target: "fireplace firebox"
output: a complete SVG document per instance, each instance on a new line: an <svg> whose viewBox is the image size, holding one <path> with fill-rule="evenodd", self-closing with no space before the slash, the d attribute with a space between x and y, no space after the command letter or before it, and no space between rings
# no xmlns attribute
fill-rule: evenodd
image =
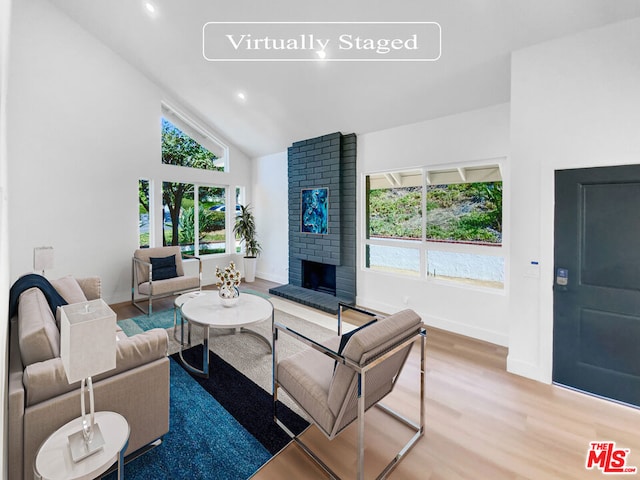
<svg viewBox="0 0 640 480"><path fill-rule="evenodd" d="M335 296L336 294L336 266L327 264L303 260L302 261L302 286L305 288L329 294Z"/></svg>

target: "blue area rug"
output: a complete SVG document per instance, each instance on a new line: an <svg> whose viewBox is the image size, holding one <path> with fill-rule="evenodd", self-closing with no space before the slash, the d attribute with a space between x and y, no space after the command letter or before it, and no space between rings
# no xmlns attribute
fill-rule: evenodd
<svg viewBox="0 0 640 480"><path fill-rule="evenodd" d="M273 422L271 395L212 352L210 352L210 379L193 376L183 369L176 353L170 360L170 429L161 445L125 465L125 478L132 480L162 479L243 480L249 477L290 441L289 437ZM286 406L279 404L278 415L297 434L309 424ZM196 346L184 351L185 359L197 366L202 362L202 346ZM115 473L105 478L115 480Z"/></svg>
<svg viewBox="0 0 640 480"><path fill-rule="evenodd" d="M247 288L242 288L241 286L240 291L242 293L247 293L259 296L266 299L268 299L272 296L267 293L262 292Z"/></svg>
<svg viewBox="0 0 640 480"><path fill-rule="evenodd" d="M272 395L264 390L214 353L210 351L209 356L210 377L206 378L193 375L193 379L214 396L219 403L245 428L273 455L277 453L289 443L290 438L273 420L273 404ZM282 420L294 434L300 433L309 425L307 421L291 410L285 405L278 402L278 418ZM185 360L195 366L202 366L202 344L186 350L183 354ZM171 356L178 361L178 353Z"/></svg>
<svg viewBox="0 0 640 480"><path fill-rule="evenodd" d="M174 311L172 307L170 309L152 313L150 316L144 315L123 320L117 322L127 336L132 336L145 331L155 328L161 328L165 329L173 327L174 317Z"/></svg>

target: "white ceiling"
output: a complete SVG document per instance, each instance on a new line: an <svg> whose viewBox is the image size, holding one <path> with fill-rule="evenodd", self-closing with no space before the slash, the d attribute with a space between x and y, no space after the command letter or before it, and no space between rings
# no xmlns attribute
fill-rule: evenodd
<svg viewBox="0 0 640 480"><path fill-rule="evenodd" d="M316 0L312 2L300 0L150 0L158 10L153 18L146 13L143 0L49 0L55 5L163 88L169 96L196 114L214 129L252 157L283 151L293 142L337 131L361 134L510 101L510 52L545 41L640 15L640 0ZM442 57L436 62L344 62L207 62L202 55L202 26L209 21L436 21L442 26ZM235 96L239 90L246 92L247 99L244 103Z"/></svg>

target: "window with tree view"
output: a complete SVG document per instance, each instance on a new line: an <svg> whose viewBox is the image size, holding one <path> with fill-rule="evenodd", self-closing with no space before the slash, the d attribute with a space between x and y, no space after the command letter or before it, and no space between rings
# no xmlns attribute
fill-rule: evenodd
<svg viewBox="0 0 640 480"><path fill-rule="evenodd" d="M224 211L216 211L216 208L225 203L226 189L222 187L202 186L185 183L163 182L162 192L163 200L163 245L179 245L184 253L200 255L226 252L226 221Z"/></svg>
<svg viewBox="0 0 640 480"><path fill-rule="evenodd" d="M162 163L172 165L218 171L224 171L224 163L219 162L219 157L214 153L197 141L191 136L184 132L170 121L163 117L162 120Z"/></svg>
<svg viewBox="0 0 640 480"><path fill-rule="evenodd" d="M494 288L504 288L504 259L501 251L502 239L502 181L498 164L441 170L424 169L401 172L389 172L366 176L367 214L365 262L367 268L416 276L426 276Z"/></svg>
<svg viewBox="0 0 640 480"><path fill-rule="evenodd" d="M184 253L200 255L223 253L234 246L227 247L227 222L225 208L227 197L227 187L215 185L218 174L191 170L198 169L214 172L227 171L228 149L201 125L194 121L178 110L163 104L161 122L161 164L184 167L179 176L181 181L176 181L176 169L161 167L168 176L157 182L145 179L139 181L139 240L141 248L160 245L169 246L179 245Z"/></svg>

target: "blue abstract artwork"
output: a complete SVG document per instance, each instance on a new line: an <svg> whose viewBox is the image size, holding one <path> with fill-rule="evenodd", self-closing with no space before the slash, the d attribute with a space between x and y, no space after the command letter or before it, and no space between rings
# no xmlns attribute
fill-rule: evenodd
<svg viewBox="0 0 640 480"><path fill-rule="evenodd" d="M328 188L316 188L314 189L302 189L301 194L301 232L305 233L324 234L328 233Z"/></svg>

